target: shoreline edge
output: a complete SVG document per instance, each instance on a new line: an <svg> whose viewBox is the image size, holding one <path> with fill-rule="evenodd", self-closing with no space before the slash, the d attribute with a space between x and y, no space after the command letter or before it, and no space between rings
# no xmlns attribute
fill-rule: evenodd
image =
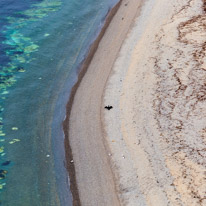
<svg viewBox="0 0 206 206"><path fill-rule="evenodd" d="M98 49L99 44L105 33L110 23L117 12L122 2L122 0L118 0L120 1L110 10L109 11L104 22L104 24L99 34L95 40L91 45L89 49L88 53L86 57L80 66L78 70L79 72L77 81L72 88L70 95L69 100L66 106L66 117L64 121L63 122L63 129L65 138L64 140L65 150L65 154L66 164L65 166L68 172L70 181L70 189L72 194L73 204L75 206L80 206L81 204L80 198L79 195L78 188L76 180L75 167L73 161L72 149L70 144L69 137L69 120L73 102L74 101L74 97L79 86L83 78L86 73L89 66L97 49Z"/></svg>

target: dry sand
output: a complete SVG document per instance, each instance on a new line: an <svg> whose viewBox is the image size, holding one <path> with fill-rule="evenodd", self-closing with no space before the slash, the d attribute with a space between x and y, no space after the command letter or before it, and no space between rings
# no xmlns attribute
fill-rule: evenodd
<svg viewBox="0 0 206 206"><path fill-rule="evenodd" d="M206 60L205 56L206 44L206 17L201 0L146 0L139 16L141 1L133 0L124 0L104 35L84 77L81 81L74 97L69 122L69 139L73 155L76 174L76 179L81 205L86 206L116 206L120 205L139 206L206 206ZM104 105L112 105L113 109L109 111L104 109Z"/></svg>
<svg viewBox="0 0 206 206"><path fill-rule="evenodd" d="M75 196L75 200L74 204L86 206L99 206L103 205L112 206L120 205L119 199L116 191L114 179L110 164L106 143L104 137L101 119L102 97L106 83L112 68L123 42L140 11L140 6L143 1L129 0L123 0L116 14L113 18L111 22L99 44L91 63L86 60L86 67L83 65L83 69L87 71L81 82L77 82L78 88L73 99L71 112L68 104L69 123L69 127L65 126L68 122L66 118L64 125L65 130L69 130L68 137L66 133L66 138L69 138L69 143L72 150L73 159L71 163L69 162L68 169L69 167L71 175L73 169L69 166L75 164L75 177L72 173L71 177L76 179L77 187L79 193L80 203L79 203L77 195L73 189ZM70 147L66 149L70 153ZM74 185L75 181L72 181L72 185ZM92 48L92 52L96 50ZM86 68L89 63L91 64ZM66 139L66 144L68 144Z"/></svg>
<svg viewBox="0 0 206 206"><path fill-rule="evenodd" d="M206 16L204 12L203 2L199 0L147 0L143 8L141 14L132 30L123 45L106 86L104 98L104 104L113 105L113 109L109 111L104 111L105 136L112 154L111 158L112 168L116 178L116 186L121 205L148 206L165 206L169 205L200 206L206 206L206 56Z"/></svg>

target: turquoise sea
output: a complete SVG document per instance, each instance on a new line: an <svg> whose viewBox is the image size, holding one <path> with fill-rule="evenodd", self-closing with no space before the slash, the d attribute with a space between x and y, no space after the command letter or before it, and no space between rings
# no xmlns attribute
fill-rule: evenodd
<svg viewBox="0 0 206 206"><path fill-rule="evenodd" d="M0 0L0 205L7 206L67 206L72 205L72 197L70 191L68 174L65 168L64 136L62 125L66 112L66 104L69 98L70 91L76 80L79 66L85 57L91 44L97 36L104 22L106 15L118 0L4 0Z"/></svg>

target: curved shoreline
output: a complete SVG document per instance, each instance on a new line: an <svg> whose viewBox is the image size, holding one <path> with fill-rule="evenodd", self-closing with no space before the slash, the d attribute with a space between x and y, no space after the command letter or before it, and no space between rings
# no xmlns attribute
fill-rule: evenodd
<svg viewBox="0 0 206 206"><path fill-rule="evenodd" d="M88 56L83 65L79 75L78 81L72 90L72 94L69 102L67 106L67 116L63 124L65 133L65 146L67 162L67 167L71 180L71 188L74 200L73 205L112 205L116 206L121 204L119 194L120 190L117 183L118 179L114 176L108 153L109 149L105 143L105 135L103 131L101 115L102 107L102 96L104 93L105 85L107 81L122 45L131 29L136 18L139 14L143 1L129 0L121 0L108 14L106 22L99 36L92 46ZM89 193L87 187L89 187Z"/></svg>
<svg viewBox="0 0 206 206"><path fill-rule="evenodd" d="M72 164L73 158L72 149L70 144L69 137L69 124L68 124L72 107L72 106L76 92L89 66L96 51L101 40L105 33L105 32L109 25L112 20L112 19L118 10L123 0L119 0L119 2L108 12L104 25L95 41L94 41L89 50L89 52L86 58L80 67L80 71L78 75L78 79L74 86L72 88L68 103L67 102L66 109L66 117L64 121L63 122L63 128L65 137L64 142L65 147L66 165L65 165L69 174L70 182L70 187L73 199L73 205L76 206L80 206L81 202L79 196L78 188L76 180L75 167L73 163Z"/></svg>
<svg viewBox="0 0 206 206"><path fill-rule="evenodd" d="M168 205L205 205L205 162L203 157L206 155L204 138L206 137L205 118L205 94L203 90L205 86L205 68L206 63L204 34L206 29L205 24L206 20L202 0L185 0L178 3L174 1L148 0L141 9L141 14L138 19L137 16L143 1L129 0L122 0L115 14L109 23L94 50L84 69L85 73L81 76L70 104L69 117L65 120L64 125L67 129L67 136L75 165L68 161L73 168L77 198L74 202L74 205L104 206L133 205L163 206ZM104 106L109 104L114 107L111 111L105 110Z"/></svg>

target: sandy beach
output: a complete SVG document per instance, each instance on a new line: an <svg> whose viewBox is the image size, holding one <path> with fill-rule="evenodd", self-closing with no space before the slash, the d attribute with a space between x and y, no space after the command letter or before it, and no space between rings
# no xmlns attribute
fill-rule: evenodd
<svg viewBox="0 0 206 206"><path fill-rule="evenodd" d="M168 205L201 206L206 205L206 99L206 60L205 56L206 22L205 8L202 0L176 0L172 1L152 0L139 1L135 0L122 0L113 13L103 34L96 44L96 48L91 56L90 60L83 65L83 73L77 84L71 101L68 107L68 116L66 120L68 134L65 144L70 146L68 154L72 154L72 159L68 159L68 169L73 172L73 180L72 184L76 193L74 205L97 206L116 206L120 205L139 206L164 206ZM114 107L110 110L104 109L107 104Z"/></svg>

